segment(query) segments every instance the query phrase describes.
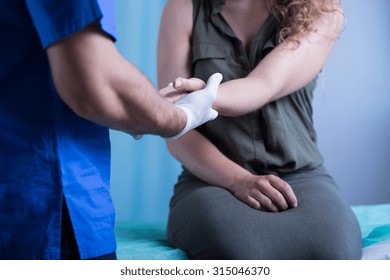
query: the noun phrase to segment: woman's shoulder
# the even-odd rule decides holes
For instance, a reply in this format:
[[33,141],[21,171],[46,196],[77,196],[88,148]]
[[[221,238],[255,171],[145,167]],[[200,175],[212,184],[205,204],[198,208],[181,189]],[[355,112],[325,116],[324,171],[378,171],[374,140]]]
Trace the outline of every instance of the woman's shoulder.
[[197,2],[193,0],[168,0],[166,5],[166,9],[175,10],[175,11],[184,12],[189,10],[187,9],[192,9],[193,2]]
[[163,26],[167,26],[170,28],[178,28],[182,29],[183,28],[189,32],[192,28],[192,19],[193,7],[192,0],[169,0],[165,6],[163,11],[162,18],[162,22]]

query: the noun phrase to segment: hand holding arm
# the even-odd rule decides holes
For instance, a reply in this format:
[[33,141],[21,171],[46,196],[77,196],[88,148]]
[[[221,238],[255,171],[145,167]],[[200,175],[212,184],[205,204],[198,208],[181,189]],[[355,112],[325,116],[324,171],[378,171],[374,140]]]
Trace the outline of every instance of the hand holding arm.
[[176,78],[174,82],[168,83],[170,84],[166,87],[159,90],[159,94],[167,100],[173,103],[186,95],[191,92],[199,90],[204,89],[206,85],[204,81],[200,79],[196,78],[190,78],[185,80],[189,82],[189,85],[185,87],[181,88],[175,85],[177,80],[181,80],[183,78]]
[[215,73],[208,79],[206,88],[189,94],[176,101],[175,105],[186,113],[187,117],[187,121],[186,125],[182,131],[174,136],[170,137],[170,139],[175,139],[181,136],[190,130],[191,130],[208,121],[215,119],[219,115],[216,111],[211,108],[213,104],[217,97],[217,90],[219,85],[222,80],[222,75],[219,73]]
[[[172,103],[174,103],[184,96],[188,94],[193,91],[198,91],[204,88],[205,87],[205,83],[201,80],[196,78],[191,78],[187,80],[191,82],[191,84],[184,89],[186,90],[176,89],[174,87],[172,82],[171,84],[166,87],[159,90],[158,92],[160,96]],[[130,134],[135,140],[139,140],[144,136],[141,134],[134,134],[130,133]],[[211,90],[207,91],[212,94],[213,98],[215,96],[214,101],[216,97],[216,89],[213,91],[209,91]],[[191,126],[188,122],[188,116],[187,119],[187,125],[185,126],[191,127]],[[182,131],[184,133],[179,133],[176,138],[185,133]],[[203,98],[210,98],[205,92],[206,96]],[[201,101],[203,97],[199,96],[200,101]],[[208,108],[206,109],[209,110],[215,111],[210,108]],[[196,124],[192,122],[192,126],[196,125]],[[185,128],[184,130],[186,131],[189,130]],[[192,105],[196,107],[196,104]],[[198,110],[202,110],[199,107]],[[172,136],[173,139],[176,136]]]

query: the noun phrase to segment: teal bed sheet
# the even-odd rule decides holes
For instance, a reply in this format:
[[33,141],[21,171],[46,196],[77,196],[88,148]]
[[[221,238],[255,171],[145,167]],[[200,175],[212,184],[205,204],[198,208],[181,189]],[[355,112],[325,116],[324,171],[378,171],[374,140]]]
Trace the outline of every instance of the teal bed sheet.
[[382,205],[377,205],[357,206],[353,207],[354,212],[358,219],[361,228],[363,241],[362,248],[377,243],[386,241],[390,242],[390,204],[380,204]]
[[116,231],[117,245],[117,255],[118,259],[127,260],[175,260],[188,259],[188,258],[184,251],[169,246],[166,237],[166,228],[165,224],[145,224],[139,223],[129,224],[123,223],[117,225],[115,231]]
[[[165,224],[147,224],[137,223],[133,224],[129,223],[119,223],[116,227],[116,234],[118,247],[117,252],[118,259],[127,260],[177,260],[188,259],[187,255],[181,250],[169,246],[166,239]],[[378,205],[364,205],[351,207],[357,217],[361,228],[363,241],[362,247],[364,248],[380,244],[390,243],[390,204],[382,204]]]

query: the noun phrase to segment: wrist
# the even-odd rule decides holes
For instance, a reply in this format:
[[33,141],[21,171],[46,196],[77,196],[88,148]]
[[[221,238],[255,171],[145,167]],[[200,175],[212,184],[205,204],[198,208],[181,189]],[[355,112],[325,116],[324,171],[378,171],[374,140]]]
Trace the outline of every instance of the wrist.
[[174,134],[164,138],[168,139],[176,139],[182,135],[187,131],[188,121],[188,112],[187,112],[185,107],[182,107],[177,105],[175,106],[177,123],[176,129]]
[[250,172],[245,169],[241,167],[239,168],[241,169],[232,172],[228,172],[232,175],[230,175],[230,179],[226,181],[227,183],[228,184],[224,187],[233,193],[235,193],[237,188],[242,188],[242,186],[249,184],[247,183],[253,175]]

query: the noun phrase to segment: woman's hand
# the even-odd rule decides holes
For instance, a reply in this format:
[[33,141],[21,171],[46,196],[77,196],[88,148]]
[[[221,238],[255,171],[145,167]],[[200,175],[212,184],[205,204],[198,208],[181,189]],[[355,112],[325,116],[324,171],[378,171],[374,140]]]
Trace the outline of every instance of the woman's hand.
[[288,209],[297,207],[298,204],[297,199],[290,185],[275,175],[269,175],[259,176],[250,174],[243,180],[241,180],[233,186],[229,188],[236,198],[247,204],[253,208],[263,211],[276,212],[283,211]]

